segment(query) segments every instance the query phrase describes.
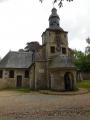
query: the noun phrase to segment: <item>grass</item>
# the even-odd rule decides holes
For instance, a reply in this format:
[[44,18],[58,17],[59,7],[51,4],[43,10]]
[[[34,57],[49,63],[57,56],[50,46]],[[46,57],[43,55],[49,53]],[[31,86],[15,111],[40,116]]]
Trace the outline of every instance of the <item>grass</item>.
[[24,92],[22,93],[27,93],[31,92],[30,88],[16,88],[15,91]]
[[30,88],[4,88],[6,89],[1,89],[0,91],[6,90],[11,91],[15,91],[24,93],[28,93],[32,91],[31,90]]
[[79,82],[78,81],[77,86],[79,88],[84,88],[90,91],[90,80],[83,80]]

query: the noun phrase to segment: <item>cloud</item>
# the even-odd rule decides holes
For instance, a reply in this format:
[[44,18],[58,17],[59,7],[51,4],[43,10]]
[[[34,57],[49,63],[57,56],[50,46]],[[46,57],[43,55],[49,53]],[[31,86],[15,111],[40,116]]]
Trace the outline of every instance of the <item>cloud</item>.
[[0,0],[0,4],[1,3],[9,0]]
[[83,0],[83,3],[82,0],[77,0],[73,2],[71,6],[70,4],[70,8],[69,5],[68,5],[60,10],[61,21],[60,21],[62,26],[64,26],[61,28],[65,28],[65,30],[69,32],[68,37],[69,35],[68,39],[69,37],[69,44],[71,48],[74,48],[84,51],[85,47],[87,46],[86,43],[86,38],[90,36],[90,15],[89,17],[90,9],[90,0]]

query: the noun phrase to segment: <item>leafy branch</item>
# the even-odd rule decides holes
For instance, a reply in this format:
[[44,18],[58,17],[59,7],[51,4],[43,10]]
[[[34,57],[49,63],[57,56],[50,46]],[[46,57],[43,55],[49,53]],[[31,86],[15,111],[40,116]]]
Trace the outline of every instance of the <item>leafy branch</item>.
[[[63,4],[64,0],[57,0],[53,0],[53,4],[57,3],[59,7],[63,7]],[[74,0],[72,0],[66,0],[64,1],[70,2]],[[38,0],[42,3],[44,0]]]

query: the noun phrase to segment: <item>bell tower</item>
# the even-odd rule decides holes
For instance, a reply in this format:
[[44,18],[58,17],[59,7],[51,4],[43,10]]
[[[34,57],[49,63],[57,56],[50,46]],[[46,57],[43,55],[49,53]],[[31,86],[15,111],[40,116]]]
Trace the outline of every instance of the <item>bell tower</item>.
[[76,82],[76,72],[75,67],[73,63],[73,60],[71,56],[71,51],[68,46],[68,32],[61,28],[60,19],[60,18],[57,13],[57,9],[55,8],[54,7],[51,11],[51,15],[49,17],[49,26],[42,35],[42,44],[43,52],[41,52],[46,54],[44,54],[45,58],[45,62],[42,63],[45,63],[45,69],[46,75],[45,73],[46,79],[43,81],[47,80],[47,88],[51,89],[52,90],[56,90],[60,91],[65,90],[73,90],[75,88]]
[[62,55],[67,56],[68,54],[68,39],[67,34],[69,33],[65,31],[61,28],[60,23],[60,18],[58,14],[57,13],[57,9],[55,8],[54,7],[51,11],[51,15],[49,17],[49,27],[45,30],[47,31],[43,32],[42,37],[42,44],[46,46],[46,58],[48,59],[53,57],[57,55]]

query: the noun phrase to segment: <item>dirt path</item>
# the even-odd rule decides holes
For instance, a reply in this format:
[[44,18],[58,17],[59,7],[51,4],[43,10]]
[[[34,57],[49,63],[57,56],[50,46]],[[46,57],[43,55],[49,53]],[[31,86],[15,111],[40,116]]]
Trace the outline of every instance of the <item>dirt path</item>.
[[90,93],[86,94],[70,96],[63,95],[47,95],[36,93],[27,93],[25,94],[13,91],[4,91],[0,92],[0,120],[61,120],[59,119],[64,120],[90,120]]

